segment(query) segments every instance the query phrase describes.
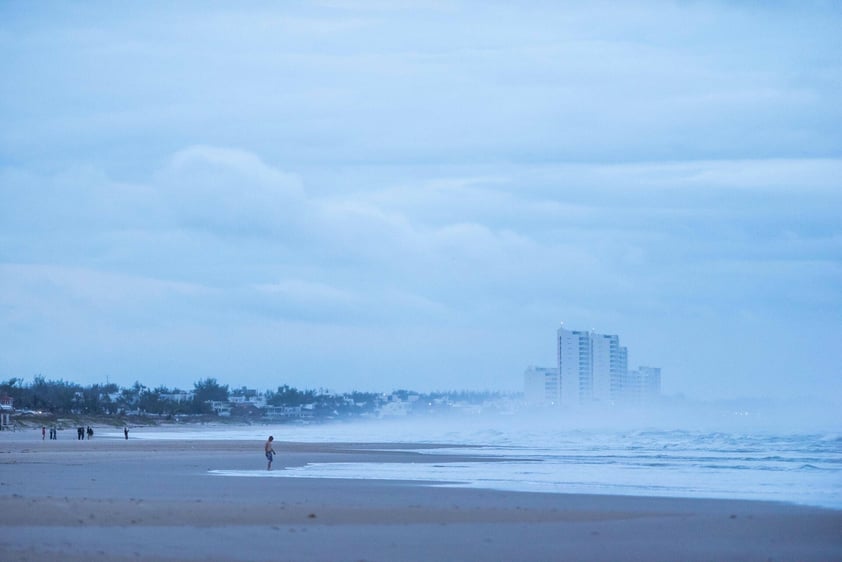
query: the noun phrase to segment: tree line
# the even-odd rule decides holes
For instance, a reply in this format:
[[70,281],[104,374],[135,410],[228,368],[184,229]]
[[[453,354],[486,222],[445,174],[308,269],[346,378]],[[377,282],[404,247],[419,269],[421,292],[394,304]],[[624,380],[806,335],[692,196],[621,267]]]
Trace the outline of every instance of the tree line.
[[[30,384],[19,377],[0,382],[0,395],[13,398],[16,410],[29,410],[57,415],[118,415],[132,413],[172,416],[185,415],[214,415],[218,413],[214,406],[226,402],[232,416],[262,416],[265,409],[255,405],[258,391],[244,387],[232,388],[212,378],[197,380],[189,391],[161,386],[150,388],[136,381],[132,386],[122,388],[113,383],[84,385],[64,380],[49,380],[38,374]],[[261,402],[269,406],[293,408],[308,408],[309,413],[315,417],[346,417],[375,412],[386,403],[393,400],[410,402],[412,411],[442,410],[451,401],[479,403],[500,397],[500,393],[463,391],[450,392],[418,393],[406,390],[397,390],[388,395],[380,393],[355,391],[338,395],[325,390],[301,390],[285,384],[263,393]]]
[[228,387],[219,384],[215,379],[210,378],[195,382],[192,392],[192,400],[180,402],[166,400],[164,396],[184,393],[180,389],[163,386],[150,388],[138,382],[127,388],[121,388],[115,383],[85,385],[63,380],[48,380],[39,374],[30,384],[19,378],[12,378],[0,384],[0,394],[13,398],[16,410],[28,410],[62,414],[108,415],[134,411],[141,411],[154,414],[198,414],[211,413],[207,400],[228,400]]

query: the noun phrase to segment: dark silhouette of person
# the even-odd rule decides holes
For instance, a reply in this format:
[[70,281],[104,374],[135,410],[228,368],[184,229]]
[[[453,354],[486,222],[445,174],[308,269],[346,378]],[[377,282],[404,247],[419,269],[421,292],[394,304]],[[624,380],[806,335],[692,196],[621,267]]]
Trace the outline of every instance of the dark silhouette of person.
[[124,434],[126,441],[128,438],[128,436],[129,432],[128,427],[124,427]]
[[268,461],[267,470],[271,470],[272,461],[275,454],[273,447],[273,443],[274,437],[270,435],[265,444],[264,448],[266,457]]

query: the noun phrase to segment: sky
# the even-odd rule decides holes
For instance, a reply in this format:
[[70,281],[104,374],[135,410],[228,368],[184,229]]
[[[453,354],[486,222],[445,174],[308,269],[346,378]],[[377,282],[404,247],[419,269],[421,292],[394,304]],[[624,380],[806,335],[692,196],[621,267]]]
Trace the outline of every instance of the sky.
[[704,399],[842,397],[842,33],[842,4],[835,2],[392,2],[0,2],[0,379],[19,377],[187,388],[209,376],[232,386],[370,390],[521,390],[525,367],[556,365],[555,336],[559,326],[619,335],[631,365],[661,366],[664,394]]

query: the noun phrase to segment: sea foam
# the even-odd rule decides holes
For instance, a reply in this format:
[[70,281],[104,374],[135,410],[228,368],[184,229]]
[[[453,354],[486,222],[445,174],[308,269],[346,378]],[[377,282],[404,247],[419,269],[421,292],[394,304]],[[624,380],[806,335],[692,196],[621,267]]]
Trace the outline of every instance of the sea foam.
[[[387,421],[307,425],[190,428],[185,430],[140,430],[131,434],[137,438],[174,439],[254,439],[260,447],[268,434],[274,434],[280,453],[284,442],[310,442],[405,443],[407,450],[413,450],[413,444],[426,444],[419,452],[428,456],[455,452],[447,445],[459,445],[459,454],[490,458],[488,462],[365,463],[316,463],[274,471],[211,471],[214,475],[228,476],[384,479],[414,480],[437,485],[453,485],[517,491],[771,500],[842,509],[842,441],[836,433],[793,434],[686,430],[656,430],[563,429],[550,426],[524,427],[501,419],[467,424],[443,420],[424,424]],[[442,448],[429,448],[431,444],[441,444]]]

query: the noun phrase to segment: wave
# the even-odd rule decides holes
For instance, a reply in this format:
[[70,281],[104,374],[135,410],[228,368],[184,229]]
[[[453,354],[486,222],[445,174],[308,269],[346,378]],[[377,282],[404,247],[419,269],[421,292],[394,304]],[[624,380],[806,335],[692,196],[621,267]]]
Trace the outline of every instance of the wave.
[[608,431],[543,427],[507,427],[502,421],[488,426],[446,423],[423,424],[382,422],[378,423],[299,426],[269,426],[193,428],[183,431],[136,430],[133,437],[200,439],[253,439],[261,444],[270,431],[279,443],[286,441],[307,442],[383,442],[406,443],[407,450],[413,450],[413,443],[442,444],[442,449],[420,449],[421,454],[432,455],[454,451],[447,446],[460,445],[460,452],[489,460],[457,464],[438,462],[409,465],[372,466],[352,464],[300,467],[295,474],[332,477],[416,479],[433,483],[460,481],[465,486],[559,493],[573,492],[762,499],[800,503],[842,509],[842,435],[827,433],[798,434],[738,433],[673,430]]

